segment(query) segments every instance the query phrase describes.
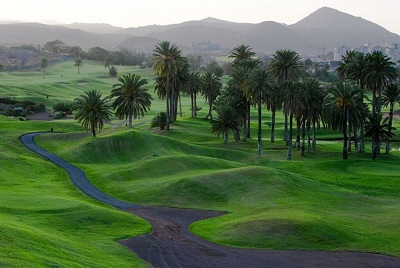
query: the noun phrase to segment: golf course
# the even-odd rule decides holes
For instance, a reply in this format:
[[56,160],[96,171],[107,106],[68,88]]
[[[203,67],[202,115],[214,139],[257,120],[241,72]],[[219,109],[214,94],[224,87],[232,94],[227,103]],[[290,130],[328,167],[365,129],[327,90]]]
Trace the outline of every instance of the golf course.
[[[262,108],[262,155],[258,154],[257,127],[257,108],[251,107],[250,136],[246,142],[233,140],[233,132],[227,145],[212,132],[210,120],[206,118],[209,105],[199,93],[197,97],[198,116],[192,117],[190,96],[181,95],[182,116],[178,115],[168,131],[150,127],[155,114],[165,111],[165,100],[160,100],[154,90],[156,79],[152,69],[124,66],[118,66],[118,77],[111,77],[101,62],[84,61],[79,73],[71,60],[48,66],[45,78],[42,71],[0,72],[0,97],[21,101],[42,102],[50,109],[57,103],[76,100],[87,91],[95,89],[108,97],[120,76],[129,73],[139,75],[149,83],[144,86],[152,96],[151,108],[144,116],[133,120],[133,127],[129,128],[125,121],[114,116],[95,137],[71,116],[58,120],[50,119],[47,112],[38,120],[21,120],[0,115],[0,267],[148,267],[152,265],[130,247],[130,239],[139,238],[155,230],[150,223],[153,215],[134,207],[153,208],[161,214],[170,209],[205,212],[209,217],[192,216],[193,222],[188,221],[189,235],[208,243],[240,251],[244,249],[282,254],[288,250],[297,256],[315,256],[329,260],[331,254],[355,253],[361,262],[371,256],[381,262],[370,264],[396,267],[400,265],[400,153],[399,130],[394,130],[395,136],[388,155],[383,148],[375,161],[371,159],[371,140],[366,140],[364,153],[349,151],[347,160],[342,160],[343,134],[321,126],[317,131],[317,151],[306,152],[304,156],[294,146],[291,160],[287,161],[287,146],[284,138],[284,114],[278,110],[275,125],[275,143],[270,142],[271,130],[267,123],[272,121],[270,111]],[[73,183],[65,170],[25,147],[20,138],[22,134],[44,132],[33,139],[37,145],[83,171],[92,185],[108,196],[134,206],[120,210],[115,205],[97,200],[85,194]],[[399,129],[400,121],[394,117],[393,126]],[[226,74],[220,81],[225,85],[229,78]]]

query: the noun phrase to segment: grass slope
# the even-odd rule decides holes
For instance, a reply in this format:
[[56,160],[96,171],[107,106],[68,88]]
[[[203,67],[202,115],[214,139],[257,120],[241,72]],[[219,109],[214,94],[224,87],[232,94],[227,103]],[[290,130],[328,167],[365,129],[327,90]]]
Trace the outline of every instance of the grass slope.
[[116,240],[148,232],[151,228],[145,221],[132,215],[121,212],[111,207],[95,201],[81,193],[72,183],[66,173],[59,168],[38,156],[22,145],[18,138],[20,134],[27,132],[49,130],[51,125],[60,131],[79,131],[80,127],[72,123],[58,122],[45,123],[37,122],[21,122],[0,116],[0,157],[1,161],[0,170],[0,186],[1,190],[0,201],[0,266],[11,267],[124,267],[132,266],[147,267],[146,263],[118,244]]
[[131,130],[124,128],[106,130],[97,138],[70,133],[37,137],[39,143],[84,169],[95,185],[112,195],[125,200],[140,203],[228,211],[226,215],[192,224],[191,230],[204,238],[223,244],[234,246],[278,249],[331,250],[345,250],[368,251],[400,256],[400,231],[397,227],[400,217],[400,194],[398,189],[400,168],[397,164],[400,156],[397,152],[389,156],[381,155],[379,161],[370,161],[370,155],[350,154],[350,161],[341,160],[341,143],[332,141],[320,142],[318,152],[313,152],[302,158],[298,151],[294,151],[294,160],[289,162],[285,160],[286,153],[280,140],[274,147],[265,140],[264,157],[257,157],[256,143],[253,139],[246,143],[232,143],[224,145],[211,134],[207,120],[184,118],[178,121],[169,132],[151,132],[146,125]]

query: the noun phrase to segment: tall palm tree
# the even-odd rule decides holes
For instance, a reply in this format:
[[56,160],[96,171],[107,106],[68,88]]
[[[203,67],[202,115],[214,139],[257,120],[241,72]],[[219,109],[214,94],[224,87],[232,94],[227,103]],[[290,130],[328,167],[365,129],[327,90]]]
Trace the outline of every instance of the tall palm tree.
[[96,130],[101,131],[105,122],[110,123],[111,107],[107,104],[110,100],[109,97],[102,98],[101,92],[94,90],[85,91],[85,94],[75,99],[75,108],[77,111],[75,117],[82,126],[87,130],[91,130],[93,137],[96,137]]
[[211,121],[212,131],[216,133],[218,139],[221,133],[222,134],[224,135],[224,143],[228,145],[228,138],[229,130],[232,130],[234,132],[239,131],[240,119],[239,115],[238,114],[233,107],[227,105],[223,105],[223,106],[217,109],[216,119],[215,119]]
[[380,51],[375,51],[366,55],[366,63],[364,77],[365,84],[372,90],[373,100],[373,112],[380,113],[381,111],[381,94],[384,88],[389,84],[391,80],[394,80],[397,76],[395,65],[395,63],[391,61],[389,57]]
[[191,115],[192,117],[196,117],[197,115],[197,102],[196,98],[199,91],[201,81],[199,72],[194,72],[194,71],[189,74],[188,79],[186,86],[186,93],[190,95],[191,99]]
[[[303,130],[303,138],[302,155],[304,155],[305,148],[304,133],[306,127],[307,133],[307,139],[308,143],[307,150],[309,153],[312,150],[316,151],[316,126],[317,122],[321,121],[322,117],[322,106],[326,95],[325,91],[321,89],[319,81],[315,79],[305,79],[302,83],[304,89],[307,97],[306,109],[303,118],[303,124],[302,122]],[[313,130],[312,147],[311,144],[311,125],[313,126]]]
[[356,117],[358,120],[362,120],[361,116],[357,116],[357,114],[364,109],[363,101],[361,97],[362,93],[360,88],[356,85],[348,82],[343,83],[338,81],[330,91],[324,103],[324,112],[325,120],[333,130],[338,130],[342,132],[343,136],[343,150],[342,155],[343,159],[348,159],[348,135],[349,123],[352,117],[354,122]]
[[[392,132],[392,128],[393,116],[394,107],[396,104],[400,104],[400,89],[397,84],[389,84],[385,89],[382,94],[383,96],[382,101],[382,105],[385,107],[389,106],[390,107],[389,118],[389,131]],[[386,140],[386,153],[389,154],[390,152],[390,140]]]
[[121,119],[128,119],[128,124],[131,129],[132,126],[132,117],[137,118],[139,115],[144,116],[144,113],[150,110],[151,102],[152,98],[151,96],[144,87],[148,83],[146,79],[141,79],[141,76],[134,74],[128,74],[124,75],[118,79],[119,83],[113,85],[113,88],[111,94],[111,98],[116,97],[112,105],[115,110],[116,108],[116,115]]
[[[292,50],[288,49],[278,50],[273,56],[273,58],[268,68],[271,73],[275,78],[277,83],[282,86],[285,81],[296,81],[302,76],[303,72],[303,66],[301,58],[298,53]],[[289,114],[285,113],[285,132],[284,137],[287,142],[288,140],[288,115]]]
[[257,68],[251,72],[249,78],[246,83],[247,84],[245,93],[248,99],[257,106],[258,110],[258,155],[261,156],[262,154],[262,135],[261,126],[262,128],[261,115],[262,105],[266,100],[268,89],[272,86],[271,79],[268,72],[263,68]]
[[216,99],[220,93],[222,85],[218,76],[209,72],[206,72],[201,78],[201,90],[202,94],[208,102],[209,106],[209,112],[206,118],[210,117],[211,122],[212,120],[212,109],[213,103]]
[[41,65],[40,65],[43,70],[43,77],[45,80],[46,70],[47,66],[48,68],[48,60],[46,58],[42,58],[41,63]]
[[273,83],[271,87],[269,89],[267,94],[268,94],[266,101],[267,109],[272,112],[271,119],[271,143],[274,143],[275,139],[275,131],[276,113],[277,111],[282,109],[283,103],[283,99],[284,97],[280,88],[280,85]]
[[388,122],[389,117],[385,118],[382,122],[382,115],[377,113],[371,113],[365,125],[365,136],[372,139],[372,159],[375,160],[379,151],[378,149],[380,140],[388,140],[392,139],[395,134],[390,130],[390,125]]
[[173,90],[174,83],[173,83],[176,76],[179,68],[182,63],[181,52],[175,44],[171,44],[167,41],[163,41],[158,44],[155,49],[153,54],[154,58],[154,62],[153,69],[154,73],[164,80],[165,93],[166,105],[166,116],[167,114],[166,130],[169,130],[171,110],[170,109],[170,101]]
[[340,64],[339,65],[336,71],[339,77],[344,81],[347,81],[345,80],[349,79],[349,64],[353,61],[356,54],[356,51],[354,50],[348,50],[350,51],[346,51],[345,54],[341,56],[342,63]]
[[238,64],[241,61],[245,60],[249,60],[257,54],[251,50],[253,49],[248,46],[243,44],[235,47],[230,53],[229,57],[234,59],[233,63],[232,63],[234,66]]
[[[243,85],[245,80],[248,76],[251,70],[253,70],[257,68],[261,65],[261,61],[256,58],[256,53],[251,50],[253,49],[246,45],[243,44],[233,48],[229,56],[235,60],[231,63],[235,70],[233,78],[238,83],[237,88],[244,91]],[[247,114],[244,123],[244,130],[243,135],[244,135],[243,139],[245,142],[247,138],[250,138],[250,120],[251,104],[247,101]]]
[[308,97],[307,93],[304,89],[303,85],[299,82],[285,81],[283,86],[286,90],[284,92],[284,103],[285,103],[284,107],[284,111],[285,115],[288,115],[288,132],[287,145],[288,147],[287,160],[291,160],[292,152],[293,125],[293,118],[294,116],[299,120],[304,112],[308,101]]
[[80,74],[80,68],[83,64],[83,60],[80,58],[79,58],[75,60],[75,62],[74,66],[76,66],[78,71],[78,74]]

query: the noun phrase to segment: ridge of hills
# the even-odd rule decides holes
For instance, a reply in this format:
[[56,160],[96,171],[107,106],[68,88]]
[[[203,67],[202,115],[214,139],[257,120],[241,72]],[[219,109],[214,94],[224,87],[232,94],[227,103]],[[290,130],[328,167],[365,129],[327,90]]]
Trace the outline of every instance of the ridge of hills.
[[126,28],[117,27],[107,24],[74,23],[67,25],[47,25],[36,23],[0,24],[0,45],[30,44],[39,45],[57,39],[62,41],[69,45],[77,45],[85,49],[96,46],[111,49],[125,48],[133,50],[152,51],[158,42],[167,40],[185,48],[185,52],[191,52],[193,43],[207,43],[218,44],[219,50],[228,51],[238,45],[243,44],[250,45],[257,53],[268,54],[273,53],[278,49],[292,49],[304,55],[314,55],[321,54],[323,49],[332,50],[336,47],[342,46],[357,47],[368,43],[373,44],[400,43],[400,36],[374,23],[328,7],[322,7],[296,23],[291,25],[283,24],[271,21],[266,21],[259,23],[238,23],[211,18],[188,21],[176,24],[164,25],[154,25]]

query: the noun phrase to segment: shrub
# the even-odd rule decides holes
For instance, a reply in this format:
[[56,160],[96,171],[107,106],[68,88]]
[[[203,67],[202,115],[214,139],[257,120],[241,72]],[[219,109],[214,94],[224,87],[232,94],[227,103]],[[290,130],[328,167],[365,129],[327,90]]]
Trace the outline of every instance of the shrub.
[[161,112],[157,114],[156,114],[152,120],[151,123],[151,127],[160,127],[160,130],[164,130],[166,125],[166,114],[165,112]]
[[66,114],[65,113],[56,111],[55,113],[54,111],[52,118],[57,120],[58,119],[63,119],[61,118],[65,117]]
[[73,103],[69,102],[58,102],[60,103],[56,103],[53,107],[53,111],[58,112],[63,112],[67,114],[72,114]]
[[118,75],[117,69],[113,66],[111,66],[111,69],[110,67],[109,72],[110,76],[115,77]]

